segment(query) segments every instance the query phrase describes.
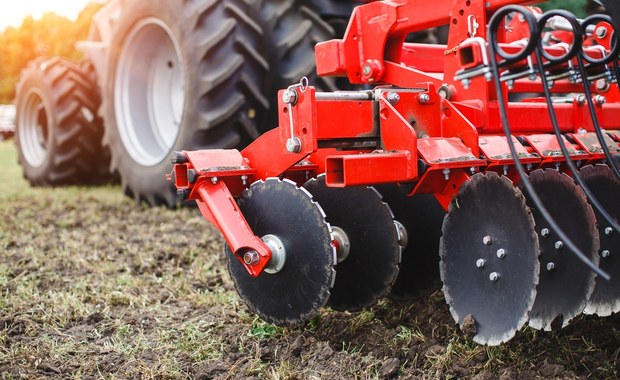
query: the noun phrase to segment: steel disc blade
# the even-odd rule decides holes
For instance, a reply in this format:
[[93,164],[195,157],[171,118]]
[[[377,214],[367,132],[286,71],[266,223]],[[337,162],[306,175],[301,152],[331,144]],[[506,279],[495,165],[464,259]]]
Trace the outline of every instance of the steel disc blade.
[[[584,312],[588,314],[596,314],[600,316],[607,316],[620,311],[620,233],[614,230],[595,208],[600,244],[599,255],[601,268],[612,276],[608,282],[598,276],[595,281],[595,287]],[[620,182],[607,165],[585,166],[580,173],[588,188],[605,209],[616,221],[620,221]]]
[[293,182],[270,179],[254,183],[241,195],[238,205],[249,225],[257,236],[273,235],[278,237],[284,245],[286,259],[283,267],[279,272],[272,274],[264,272],[256,278],[252,278],[238,260],[227,247],[229,261],[228,268],[240,296],[252,311],[266,321],[282,326],[291,326],[306,322],[317,314],[329,297],[329,290],[333,282],[335,273],[333,269],[335,257],[335,250],[332,244],[331,229],[320,206],[314,202],[308,192],[297,187]]
[[335,266],[338,274],[328,302],[333,309],[344,311],[357,311],[373,305],[389,291],[397,276],[401,255],[401,248],[398,242],[398,234],[394,224],[393,215],[388,205],[382,201],[380,195],[371,187],[361,186],[342,188],[332,188],[325,186],[325,176],[320,176],[307,182],[304,186],[325,211],[329,223],[342,229],[348,237],[350,248],[349,255]]
[[390,292],[390,297],[396,299],[414,299],[428,294],[441,288],[441,282],[439,274],[439,242],[441,235],[441,228],[445,212],[434,196],[430,194],[422,194],[409,196],[396,185],[383,185],[376,187],[393,211],[396,220],[402,223],[408,233],[408,242],[403,251],[399,274]]
[[527,321],[529,312],[534,302],[539,269],[538,256],[538,242],[534,229],[534,220],[521,192],[506,178],[491,172],[484,174],[479,173],[471,177],[471,181],[464,183],[452,201],[442,227],[443,236],[440,241],[440,273],[443,284],[443,291],[453,317],[463,329],[464,321],[475,320],[475,331],[472,331],[474,341],[481,344],[496,345],[509,340]]
[[[558,237],[557,232],[551,229],[547,222],[528,199],[535,220],[540,250],[540,273],[536,299],[530,315],[529,325],[534,328],[548,330],[553,328],[566,326],[571,319],[583,311],[594,288],[595,273],[586,267],[564,244]],[[537,194],[552,217],[576,245],[594,261],[598,262],[597,254],[599,241],[594,214],[581,188],[567,175],[551,169],[532,171],[529,178]]]

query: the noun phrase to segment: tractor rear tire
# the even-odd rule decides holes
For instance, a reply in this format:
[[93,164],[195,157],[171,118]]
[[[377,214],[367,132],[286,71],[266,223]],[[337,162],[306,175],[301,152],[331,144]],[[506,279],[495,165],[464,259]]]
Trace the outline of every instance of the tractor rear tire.
[[173,151],[215,148],[242,148],[258,136],[257,121],[269,106],[260,85],[269,66],[257,49],[263,37],[261,28],[247,16],[247,0],[198,0],[189,2],[168,0],[138,1],[120,0],[121,13],[115,23],[106,59],[102,84],[103,103],[101,110],[106,126],[104,144],[110,147],[112,158],[111,168],[120,174],[123,191],[137,202],[172,207],[179,204],[174,186],[165,180],[165,174],[171,171],[170,155]]
[[346,89],[350,85],[344,80],[328,77],[319,77],[316,72],[316,63],[314,49],[317,43],[340,37],[330,23],[335,21],[335,25],[340,25],[344,19],[349,17],[356,2],[338,2],[338,9],[330,9],[321,6],[325,1],[311,0],[257,0],[253,7],[253,18],[258,21],[264,30],[266,36],[264,50],[269,60],[270,72],[264,83],[272,109],[260,129],[264,132],[277,126],[277,91],[300,81],[302,77],[307,77],[309,84],[316,87],[320,91],[333,91],[339,89]]
[[97,114],[98,103],[96,86],[87,73],[69,61],[57,57],[52,59],[39,58],[31,62],[22,72],[20,81],[17,86],[16,107],[16,127],[15,140],[18,151],[18,159],[23,168],[23,175],[33,186],[91,185],[109,181],[110,177],[106,170],[109,165],[101,144],[102,126]]

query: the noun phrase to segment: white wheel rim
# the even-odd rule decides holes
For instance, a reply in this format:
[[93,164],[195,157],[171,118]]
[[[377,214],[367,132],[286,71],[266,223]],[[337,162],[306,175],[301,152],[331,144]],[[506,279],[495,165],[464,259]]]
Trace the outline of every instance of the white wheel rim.
[[129,34],[119,57],[114,86],[114,102],[117,126],[124,148],[136,162],[144,166],[154,166],[169,156],[179,134],[183,113],[185,98],[185,80],[179,46],[172,32],[165,23],[156,18],[148,18],[140,21]]

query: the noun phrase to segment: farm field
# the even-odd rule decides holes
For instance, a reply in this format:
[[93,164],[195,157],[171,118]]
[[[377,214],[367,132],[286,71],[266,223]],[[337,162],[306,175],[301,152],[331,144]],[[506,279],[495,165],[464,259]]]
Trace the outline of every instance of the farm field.
[[470,378],[475,379],[611,379],[620,377],[620,317],[599,318],[590,316],[577,317],[568,327],[552,334],[525,328],[513,340],[499,347],[478,346],[456,328],[440,290],[409,303],[385,300],[372,309],[358,313],[342,313],[326,309],[305,328],[290,329],[276,327],[255,318],[238,298],[226,269],[222,238],[195,209],[143,208],[122,195],[118,186],[48,189],[32,188],[22,178],[13,141],[0,142],[0,378],[5,379],[434,379]]

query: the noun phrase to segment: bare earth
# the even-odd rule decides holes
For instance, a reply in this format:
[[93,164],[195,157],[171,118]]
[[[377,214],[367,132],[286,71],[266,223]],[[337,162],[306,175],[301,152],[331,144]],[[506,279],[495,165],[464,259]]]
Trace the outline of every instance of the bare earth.
[[122,196],[118,187],[49,189],[32,189],[22,180],[12,144],[4,141],[0,146],[0,371],[2,379],[41,378],[170,379],[363,379],[386,378],[415,379],[456,378],[491,379],[572,378],[618,378],[620,374],[620,317],[580,317],[558,333],[545,333],[526,328],[507,344],[497,347],[483,347],[474,343],[456,328],[440,291],[410,303],[385,300],[370,310],[353,314],[325,310],[304,329],[283,329],[264,323],[249,313],[234,291],[226,269],[222,238],[194,209],[173,210],[141,208]]

